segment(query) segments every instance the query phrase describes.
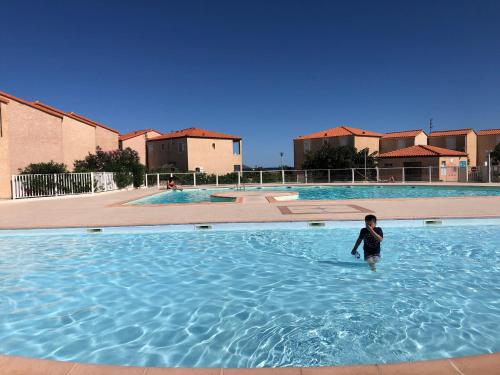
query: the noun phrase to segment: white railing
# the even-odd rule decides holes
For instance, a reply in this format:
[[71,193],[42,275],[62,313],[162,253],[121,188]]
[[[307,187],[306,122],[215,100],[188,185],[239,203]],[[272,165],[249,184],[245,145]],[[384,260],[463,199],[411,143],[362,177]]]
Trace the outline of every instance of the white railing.
[[44,197],[81,194],[89,194],[107,191],[118,190],[115,180],[115,174],[111,172],[89,172],[87,173],[42,174],[13,175],[11,179],[12,195],[13,199]]
[[169,177],[173,177],[176,184],[181,186],[230,185],[239,186],[243,184],[261,185],[272,184],[354,183],[400,183],[423,182],[428,183],[451,182],[500,182],[500,175],[494,168],[482,167],[473,168],[459,167],[403,167],[397,168],[389,167],[372,168],[317,169],[305,170],[265,170],[234,172],[226,174],[184,173],[158,173],[146,174],[144,186],[149,187],[166,188]]

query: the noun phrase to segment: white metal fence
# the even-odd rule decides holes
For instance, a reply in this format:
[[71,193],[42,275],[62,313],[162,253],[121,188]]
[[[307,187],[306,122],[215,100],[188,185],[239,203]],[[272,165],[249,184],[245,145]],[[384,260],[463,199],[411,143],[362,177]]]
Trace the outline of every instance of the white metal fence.
[[115,174],[111,172],[91,172],[87,173],[42,174],[13,175],[11,180],[12,190],[12,199],[43,197],[82,194],[90,194],[94,193],[114,190],[118,189],[115,179]]
[[393,168],[359,168],[337,169],[291,170],[244,171],[225,174],[187,173],[158,173],[146,175],[144,186],[151,187],[166,188],[169,178],[173,177],[176,184],[181,186],[226,185],[234,185],[239,186],[247,184],[255,185],[274,184],[341,183],[404,183],[419,182],[423,183],[458,182],[500,182],[500,172],[498,166],[492,166],[492,168],[484,167],[475,167],[471,168],[461,167],[415,167]]

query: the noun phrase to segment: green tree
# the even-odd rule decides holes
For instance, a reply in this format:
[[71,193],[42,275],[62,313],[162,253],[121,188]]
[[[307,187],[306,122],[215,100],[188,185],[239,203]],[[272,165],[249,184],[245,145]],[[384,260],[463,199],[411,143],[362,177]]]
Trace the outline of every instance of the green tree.
[[103,151],[98,147],[95,154],[90,154],[83,160],[75,160],[74,167],[75,172],[115,172],[115,182],[119,188],[123,188],[132,184],[137,188],[141,186],[144,180],[145,171],[145,167],[140,163],[138,153],[130,148],[126,148],[125,150]]
[[57,163],[53,161],[48,162],[36,163],[31,163],[23,169],[19,168],[19,173],[23,175],[30,174],[55,174],[68,173],[66,165],[62,163]]
[[366,156],[366,164],[367,168],[372,168],[376,166],[376,152],[369,154],[367,148],[359,151],[355,148],[351,146],[342,146],[336,147],[326,144],[318,150],[314,152],[309,152],[306,156],[305,160],[302,165],[302,169],[332,169],[355,168],[363,168],[365,165],[365,154]]

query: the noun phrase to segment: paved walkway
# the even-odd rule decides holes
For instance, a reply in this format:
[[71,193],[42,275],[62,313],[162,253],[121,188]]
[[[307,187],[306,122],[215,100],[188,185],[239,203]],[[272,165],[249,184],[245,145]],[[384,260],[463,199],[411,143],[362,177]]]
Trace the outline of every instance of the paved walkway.
[[241,203],[208,203],[165,205],[126,205],[125,202],[158,192],[157,189],[145,189],[103,193],[94,195],[0,202],[0,229],[21,228],[45,228],[68,227],[141,225],[199,223],[285,221],[324,220],[360,220],[369,212],[374,213],[381,219],[445,218],[456,217],[491,217],[500,216],[500,196],[494,197],[427,198],[405,199],[365,199],[330,201],[274,201],[270,196],[288,194],[283,192],[260,191],[232,192],[223,194],[240,198]]

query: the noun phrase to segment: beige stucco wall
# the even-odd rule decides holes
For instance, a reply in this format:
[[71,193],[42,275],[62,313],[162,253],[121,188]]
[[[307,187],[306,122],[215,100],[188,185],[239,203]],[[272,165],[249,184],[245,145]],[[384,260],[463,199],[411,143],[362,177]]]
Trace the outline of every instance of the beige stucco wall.
[[378,152],[379,152],[379,142],[380,138],[376,137],[371,137],[355,136],[354,139],[354,147],[359,151],[364,150],[362,149],[368,148],[369,152],[369,153]]
[[[172,164],[180,171],[188,171],[187,144],[186,138],[177,138],[175,139],[171,139],[152,141],[147,141],[147,156],[150,170],[167,167],[167,165]],[[184,148],[182,152],[178,149],[180,143],[184,144]]]
[[466,140],[466,152],[468,153],[469,161],[470,166],[476,166],[477,164],[477,134],[474,132],[472,132],[467,135]]
[[59,163],[64,163],[62,141],[62,118],[56,117],[36,109],[11,100],[8,105],[7,113],[9,126],[9,139],[10,165],[12,174],[16,174],[19,168],[23,168],[31,163],[48,162],[52,160]]
[[488,159],[488,155],[487,152],[493,150],[496,145],[500,143],[500,134],[495,135],[477,135],[477,166],[484,166]]
[[9,131],[8,126],[7,104],[0,102],[0,125],[1,129],[0,142],[0,198],[10,198],[11,193],[10,184],[11,175],[10,170],[10,163],[9,148],[8,135]]
[[414,139],[414,145],[427,145],[428,143],[428,135],[423,132],[420,133],[416,135]]
[[233,140],[227,139],[192,138],[191,138],[187,138],[188,152],[188,169],[191,171],[195,171],[198,167],[206,173],[212,174],[216,173],[223,174],[234,172],[235,168],[235,165],[238,165],[240,170],[242,165],[242,143],[240,140],[240,154],[233,154]]
[[156,131],[151,131],[126,140],[122,141],[122,149],[128,148],[128,147],[134,150],[139,154],[140,162],[145,165],[147,165],[147,159],[146,146],[147,138],[150,138],[162,135]]
[[75,160],[82,160],[90,153],[95,153],[96,147],[96,129],[95,127],[71,118],[64,116],[62,123],[62,136],[63,158],[63,162],[67,165],[68,170],[73,171]]
[[119,134],[106,129],[96,125],[96,146],[98,146],[104,151],[110,151],[117,150],[119,146]]

